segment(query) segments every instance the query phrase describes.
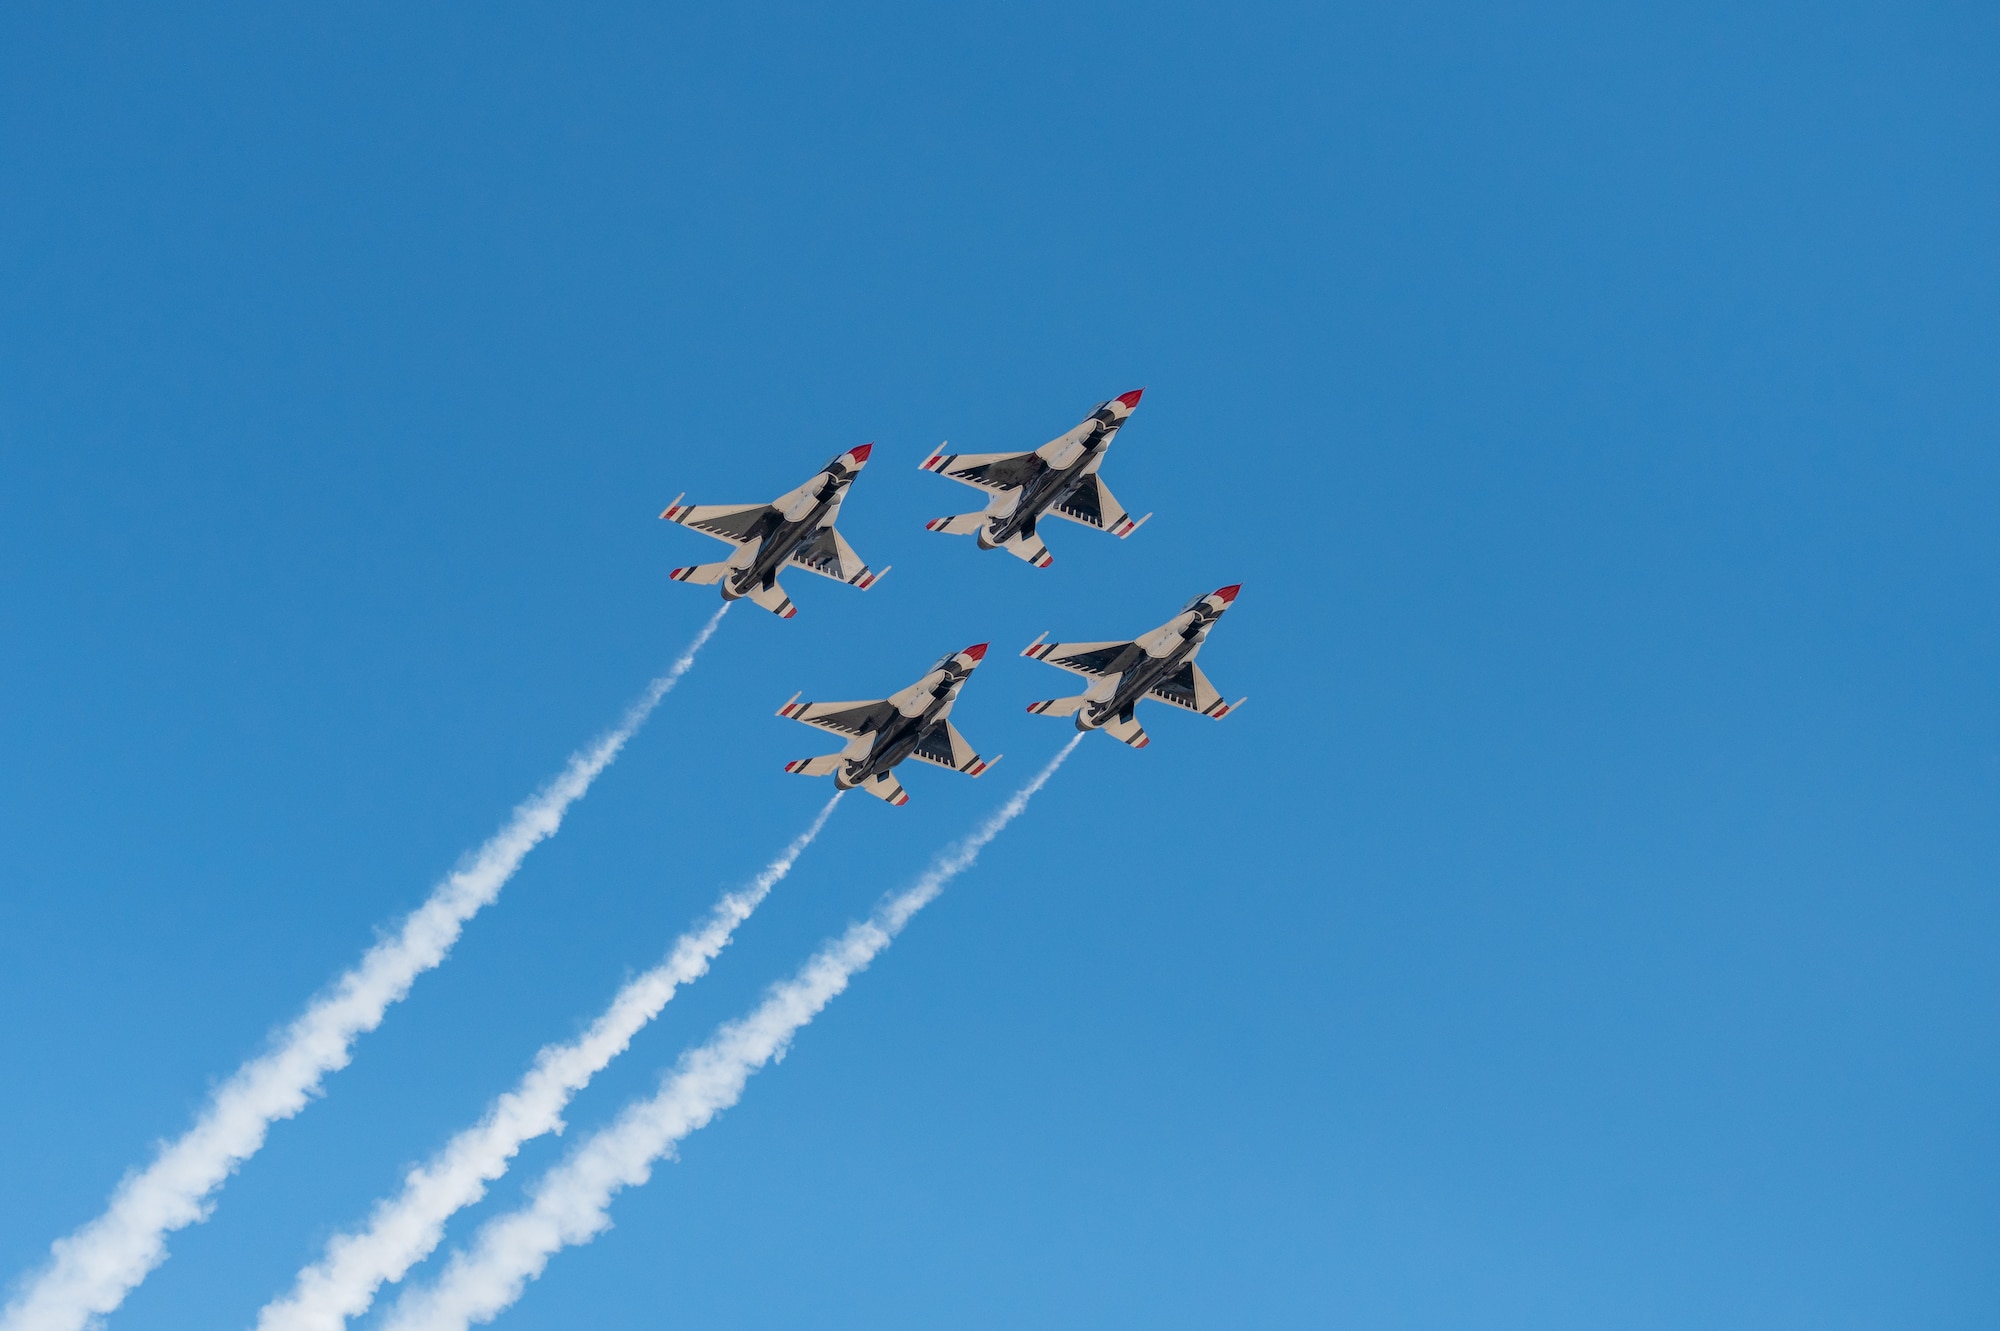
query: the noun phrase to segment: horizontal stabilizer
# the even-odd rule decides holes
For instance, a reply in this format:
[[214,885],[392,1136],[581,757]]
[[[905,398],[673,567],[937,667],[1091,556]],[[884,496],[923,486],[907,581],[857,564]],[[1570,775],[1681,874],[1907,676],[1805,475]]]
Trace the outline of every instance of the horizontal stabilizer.
[[1087,700],[1083,695],[1042,701],[1029,704],[1026,710],[1033,714],[1060,717],[1074,716],[1085,704]]
[[839,769],[846,759],[842,754],[837,753],[807,759],[795,760],[785,765],[785,770],[790,773],[813,777],[831,775]]
[[1102,728],[1106,733],[1136,749],[1146,747],[1151,739],[1132,715],[1128,713],[1105,724]]
[[797,609],[781,587],[774,580],[770,585],[756,584],[746,594],[753,602],[785,619],[794,617]]
[[674,568],[670,571],[669,576],[672,580],[692,583],[698,585],[709,585],[719,582],[731,572],[731,567],[726,561],[706,564]]
[[1128,518],[1122,519],[1109,528],[1112,534],[1121,539],[1128,537],[1154,515],[1150,512],[1135,521]]
[[860,784],[860,788],[894,806],[900,807],[907,804],[909,796],[903,788],[891,774],[881,773],[869,778]]
[[927,530],[944,534],[965,535],[976,533],[985,521],[985,515],[981,513],[972,513],[934,519],[926,523]]
[[1247,700],[1247,696],[1238,699],[1234,704],[1227,704],[1219,702],[1205,712],[1212,718],[1219,719],[1242,707]]
[[1038,568],[1045,569],[1052,565],[1054,559],[1038,535],[1017,533],[1001,544],[1001,548]]

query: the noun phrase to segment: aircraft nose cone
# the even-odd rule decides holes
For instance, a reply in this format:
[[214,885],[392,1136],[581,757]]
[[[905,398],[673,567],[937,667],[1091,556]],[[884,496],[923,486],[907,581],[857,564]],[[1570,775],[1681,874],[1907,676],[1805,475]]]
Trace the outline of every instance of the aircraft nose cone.
[[967,648],[962,654],[971,658],[975,661],[981,661],[986,653],[989,643],[980,643]]
[[1144,389],[1137,389],[1120,395],[1116,400],[1125,405],[1128,409],[1135,408],[1141,399]]
[[1217,589],[1214,595],[1221,598],[1226,603],[1232,603],[1240,590],[1241,583]]
[[848,452],[855,463],[859,464],[867,461],[872,451],[872,442],[858,446]]

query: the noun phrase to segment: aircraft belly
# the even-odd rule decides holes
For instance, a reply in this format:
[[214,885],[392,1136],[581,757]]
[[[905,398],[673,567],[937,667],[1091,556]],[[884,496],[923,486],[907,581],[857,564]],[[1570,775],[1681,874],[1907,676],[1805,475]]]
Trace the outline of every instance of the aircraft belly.
[[745,581],[745,585],[773,580],[779,570],[783,569],[794,553],[805,543],[812,529],[806,521],[787,525],[767,539],[748,571]]
[[926,724],[920,719],[911,719],[886,732],[867,759],[865,776],[887,771],[903,761],[916,748]]
[[1177,651],[1164,658],[1146,658],[1126,672],[1112,698],[1103,709],[1103,716],[1120,715],[1133,708],[1162,680],[1172,675],[1184,662],[1187,652]]
[[[1049,472],[1038,478],[1023,489],[1013,510],[1003,523],[996,523],[993,535],[996,543],[1003,542],[1015,533],[1032,535],[1040,517],[1060,503],[1075,486],[1079,475],[1068,472]],[[1051,483],[1050,477],[1065,478]]]

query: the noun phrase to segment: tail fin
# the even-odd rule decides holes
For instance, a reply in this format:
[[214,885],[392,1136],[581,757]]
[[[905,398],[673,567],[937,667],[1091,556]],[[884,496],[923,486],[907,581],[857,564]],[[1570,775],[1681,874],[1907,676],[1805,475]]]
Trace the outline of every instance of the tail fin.
[[1107,733],[1136,749],[1149,745],[1150,738],[1131,713],[1128,712],[1103,725],[1102,729]]
[[926,523],[927,530],[944,534],[959,535],[968,535],[977,532],[986,519],[985,513],[972,513],[934,519]]
[[837,771],[845,761],[844,754],[836,753],[812,758],[792,761],[786,764],[785,770],[790,773],[813,777],[830,775]]
[[669,576],[672,580],[692,583],[698,585],[709,585],[719,582],[732,571],[730,566],[726,561],[706,564],[674,568],[670,571]]
[[894,806],[900,807],[907,804],[909,798],[906,792],[890,773],[880,773],[862,782],[860,788]]
[[796,615],[796,607],[780,586],[774,580],[770,585],[754,584],[747,595],[753,602],[783,618],[789,619]]
[[1026,710],[1033,714],[1066,717],[1074,716],[1087,703],[1087,697],[1083,695],[1047,700],[1029,704]]

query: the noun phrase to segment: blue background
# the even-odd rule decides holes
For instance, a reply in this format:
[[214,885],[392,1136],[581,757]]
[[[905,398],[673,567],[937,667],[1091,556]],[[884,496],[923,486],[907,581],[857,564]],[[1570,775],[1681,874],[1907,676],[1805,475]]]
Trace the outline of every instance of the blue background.
[[[1021,710],[1070,678],[1014,655],[1031,637],[1131,637],[1223,582],[1246,585],[1202,662],[1243,712],[1220,724],[1155,707],[1145,752],[1092,738],[1036,805],[733,1109],[526,1294],[506,1326],[1988,1327],[2000,1320],[2000,1043],[1996,1043],[2000,425],[2000,18],[1987,4],[1393,6],[590,6],[11,6],[0,43],[0,1269],[27,1270],[230,1071],[665,666],[717,602],[664,576],[725,548],[654,519],[668,501],[763,501],[853,443],[877,441],[841,526],[888,579],[866,595],[796,573],[789,624],[744,605],[622,760],[308,1112],[282,1126],[112,1322],[119,1328],[244,1325],[317,1249],[785,841],[829,792],[779,770],[827,738],[771,717],[785,697],[878,697],[970,641],[995,643],[956,719],[1003,766],[977,783],[920,768],[903,811],[856,798],[724,959],[575,1104],[571,1140],[1003,799],[1068,733]],[[1046,573],[921,528],[977,496],[916,469],[927,452],[1034,448],[1113,393],[1146,386],[1104,474],[1147,527],[1124,543],[1059,523]],[[504,1204],[564,1146],[541,1141],[495,1195]]]

